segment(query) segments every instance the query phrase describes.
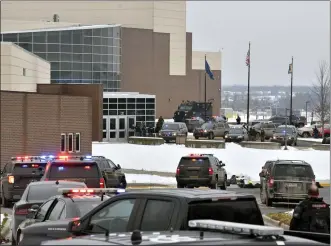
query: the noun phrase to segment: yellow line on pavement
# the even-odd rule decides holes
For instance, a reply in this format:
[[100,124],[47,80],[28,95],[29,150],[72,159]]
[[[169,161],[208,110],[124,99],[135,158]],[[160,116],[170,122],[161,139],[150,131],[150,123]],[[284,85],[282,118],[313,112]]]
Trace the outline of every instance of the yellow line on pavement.
[[321,183],[319,184],[323,187],[330,187],[330,183]]

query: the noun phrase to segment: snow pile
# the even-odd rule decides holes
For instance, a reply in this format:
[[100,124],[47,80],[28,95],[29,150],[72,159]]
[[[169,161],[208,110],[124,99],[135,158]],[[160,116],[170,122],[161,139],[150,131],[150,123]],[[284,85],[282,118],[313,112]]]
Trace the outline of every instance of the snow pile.
[[293,214],[294,210],[290,210],[292,211],[284,212],[287,214],[293,216]]
[[329,180],[330,166],[330,153],[327,151],[319,151],[315,150],[305,151],[289,149],[290,150],[266,150],[245,148],[233,143],[226,144],[226,149],[207,149],[187,148],[183,145],[170,145],[166,144],[158,146],[149,146],[129,144],[119,144],[111,143],[105,144],[93,143],[92,148],[92,154],[105,156],[126,169],[139,169],[168,172],[175,172],[179,161],[182,156],[194,153],[210,153],[215,155],[226,164],[225,168],[229,174],[236,174],[240,173],[251,178],[254,182],[260,180],[259,173],[262,167],[266,161],[281,159],[304,160],[312,165],[314,171],[316,176],[316,180]]
[[322,143],[322,139],[320,138],[298,138],[298,140],[311,141],[311,142]]
[[163,184],[168,185],[177,184],[176,179],[173,177],[164,177],[155,175],[145,174],[125,174],[127,182],[128,183],[134,183],[141,184],[145,183],[158,184]]

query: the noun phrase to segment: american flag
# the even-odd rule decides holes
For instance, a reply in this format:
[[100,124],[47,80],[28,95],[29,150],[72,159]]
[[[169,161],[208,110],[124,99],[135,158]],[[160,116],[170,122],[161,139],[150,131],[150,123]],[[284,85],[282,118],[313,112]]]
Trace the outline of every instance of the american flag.
[[247,53],[246,60],[246,66],[250,66],[250,47]]

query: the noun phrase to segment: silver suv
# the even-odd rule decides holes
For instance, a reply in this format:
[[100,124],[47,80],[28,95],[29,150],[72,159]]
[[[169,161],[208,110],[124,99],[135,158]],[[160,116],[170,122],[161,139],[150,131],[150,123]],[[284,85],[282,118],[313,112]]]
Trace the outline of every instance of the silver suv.
[[261,134],[261,130],[263,129],[265,133],[265,139],[268,139],[272,138],[274,133],[275,133],[277,126],[278,125],[270,121],[265,121],[267,122],[261,122],[254,125],[252,127],[256,132],[256,139],[260,139]]
[[271,138],[271,142],[277,142],[282,144],[280,145],[285,145],[285,139],[287,139],[287,145],[292,146],[290,145],[294,145],[297,146],[297,142],[298,134],[296,127],[292,125],[281,125],[277,127],[272,139]]

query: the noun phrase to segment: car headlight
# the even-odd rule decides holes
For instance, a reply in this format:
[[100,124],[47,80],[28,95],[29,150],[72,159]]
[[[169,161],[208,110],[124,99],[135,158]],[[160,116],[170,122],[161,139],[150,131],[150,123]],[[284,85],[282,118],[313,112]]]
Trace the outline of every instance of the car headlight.
[[228,135],[225,135],[225,138],[228,138]]
[[208,130],[204,130],[205,134],[207,131]]
[[273,136],[273,139],[276,139],[276,136]]
[[173,136],[176,136],[176,133],[173,133]]

